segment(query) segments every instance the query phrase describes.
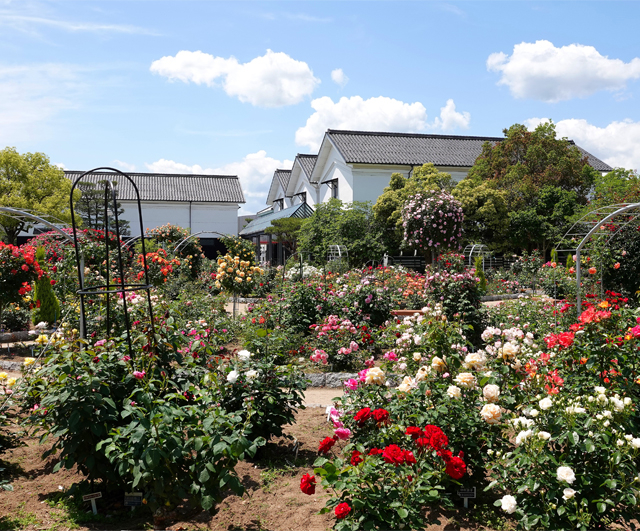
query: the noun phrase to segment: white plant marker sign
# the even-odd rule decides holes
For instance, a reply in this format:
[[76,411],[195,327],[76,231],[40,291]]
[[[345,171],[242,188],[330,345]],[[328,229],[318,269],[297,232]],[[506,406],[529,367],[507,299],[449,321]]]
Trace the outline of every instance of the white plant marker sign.
[[463,498],[464,502],[464,508],[468,508],[468,500],[471,499],[475,499],[476,497],[476,487],[472,487],[474,488],[461,488],[457,493],[459,497]]
[[90,500],[93,513],[95,515],[97,514],[97,510],[96,501],[94,500],[101,498],[102,496],[101,492],[91,493],[93,494],[84,495],[83,498],[84,503],[85,502]]

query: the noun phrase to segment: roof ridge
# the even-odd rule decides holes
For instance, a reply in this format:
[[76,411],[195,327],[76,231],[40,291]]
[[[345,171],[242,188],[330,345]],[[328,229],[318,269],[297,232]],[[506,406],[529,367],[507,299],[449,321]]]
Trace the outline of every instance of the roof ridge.
[[300,153],[296,154],[296,157],[312,157],[316,158],[319,156],[316,154],[305,154]]
[[340,130],[334,129],[328,129],[326,134],[347,134],[373,136],[386,136],[407,137],[430,138],[455,139],[462,140],[491,140],[500,141],[505,140],[505,137],[492,137],[463,135],[447,135],[418,133],[411,133],[375,131]]
[[[193,174],[171,173],[136,172],[122,172],[129,176],[146,176],[169,177],[188,177],[225,178],[238,179],[238,175],[208,174]],[[119,173],[110,171],[97,171],[88,173],[87,175],[120,175]],[[86,171],[70,170],[62,170],[67,174],[82,174]]]

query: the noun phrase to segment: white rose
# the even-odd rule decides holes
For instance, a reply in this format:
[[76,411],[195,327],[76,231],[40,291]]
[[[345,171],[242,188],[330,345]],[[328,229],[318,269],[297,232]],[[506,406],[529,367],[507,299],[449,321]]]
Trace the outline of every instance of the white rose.
[[607,397],[603,394],[599,394],[597,397],[597,400],[602,403],[607,403],[608,401]]
[[513,358],[518,354],[519,347],[513,343],[507,342],[502,348],[499,352],[503,359],[506,360]]
[[614,409],[619,412],[624,410],[624,403],[623,401],[616,398],[611,398],[610,401],[614,406]]
[[450,398],[454,398],[456,399],[461,397],[461,389],[458,387],[453,385],[448,387],[447,392],[447,393]]
[[415,361],[419,361],[423,358],[422,357],[421,353],[417,352],[416,352],[414,353],[413,354],[413,360]]
[[416,383],[424,380],[428,377],[430,369],[429,367],[424,367],[424,366],[420,368],[416,374],[415,379]]
[[489,402],[493,403],[497,402],[498,398],[500,394],[500,389],[498,385],[492,384],[487,384],[483,389],[483,395],[485,399]]
[[534,409],[532,409],[529,411],[529,415],[534,418],[536,418],[539,414],[538,410]]
[[463,366],[466,369],[480,370],[485,366],[486,362],[486,357],[483,352],[477,352],[475,353],[471,353],[466,356],[464,361]]
[[630,443],[634,448],[639,449],[640,449],[640,438],[633,438],[630,442]]
[[548,397],[546,397],[539,401],[539,406],[542,410],[546,410],[552,407],[553,403],[551,399]]
[[532,434],[532,430],[522,430],[524,431],[520,431],[516,438],[515,442],[515,446],[519,446],[529,438]]
[[468,388],[473,388],[476,384],[476,380],[475,376],[471,373],[459,373],[454,380],[457,383],[463,387]]
[[569,488],[565,488],[563,491],[563,498],[565,501],[570,499],[574,497],[576,491],[573,489]]
[[625,397],[623,400],[624,405],[626,405],[627,406],[632,404],[632,399],[629,397]]
[[488,403],[481,410],[480,414],[485,421],[490,424],[496,424],[500,422],[501,416],[501,408],[495,404]]
[[239,375],[238,371],[232,370],[227,376],[227,381],[232,384],[234,384],[237,380],[239,376]]
[[258,372],[255,370],[250,370],[245,373],[247,380],[251,380],[255,379],[258,375]]
[[570,467],[562,466],[557,468],[557,477],[558,481],[565,481],[571,485],[576,479],[574,471]]
[[396,388],[399,392],[407,393],[412,390],[411,389],[415,387],[415,385],[413,379],[409,376],[405,376],[402,383]]
[[537,435],[540,439],[545,440],[549,440],[551,436],[550,433],[549,433],[545,431],[539,431]]
[[622,439],[618,439],[616,442],[617,446],[623,446],[625,443],[626,442]]
[[605,388],[601,386],[598,386],[594,388],[596,392],[596,393],[600,394],[604,394],[606,393],[606,389]]
[[238,352],[237,356],[240,360],[244,361],[249,360],[252,355],[249,351],[245,350],[242,350]]
[[501,507],[506,513],[511,514],[515,512],[517,505],[517,501],[513,496],[509,495],[505,495],[501,500]]
[[374,384],[383,385],[385,382],[385,374],[381,369],[377,367],[372,368],[368,369],[366,374],[365,381],[366,384]]

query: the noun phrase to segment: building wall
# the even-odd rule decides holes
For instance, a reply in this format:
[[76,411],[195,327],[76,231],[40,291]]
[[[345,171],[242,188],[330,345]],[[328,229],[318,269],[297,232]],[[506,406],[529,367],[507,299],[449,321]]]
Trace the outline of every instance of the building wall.
[[[344,202],[352,202],[354,199],[354,183],[353,179],[352,168],[344,163],[342,157],[336,150],[332,148],[325,164],[323,173],[320,177],[319,182],[323,183],[330,180],[338,179],[338,199]],[[327,184],[321,184],[319,192],[319,198],[320,202],[327,202],[332,196],[332,191]]]
[[[190,228],[192,233],[204,231],[214,231],[224,234],[237,235],[237,230],[238,204],[200,203],[177,202],[173,203],[161,202],[143,202],[142,207],[142,215],[145,230],[164,225],[170,223],[185,228]],[[135,202],[121,201],[121,205],[124,210],[123,218],[130,222],[132,238],[140,235],[137,207]]]

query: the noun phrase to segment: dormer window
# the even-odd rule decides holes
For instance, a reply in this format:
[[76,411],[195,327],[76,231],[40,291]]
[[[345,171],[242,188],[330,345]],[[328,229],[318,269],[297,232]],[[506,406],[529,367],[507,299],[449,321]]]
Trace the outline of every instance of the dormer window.
[[282,198],[274,201],[274,205],[277,206],[276,211],[279,211],[284,209],[284,198]]
[[327,184],[331,191],[331,198],[338,198],[338,179],[331,179],[333,180],[326,181],[325,184]]
[[307,192],[301,192],[297,194],[296,193],[294,197],[298,197],[300,203],[306,203],[307,201]]

